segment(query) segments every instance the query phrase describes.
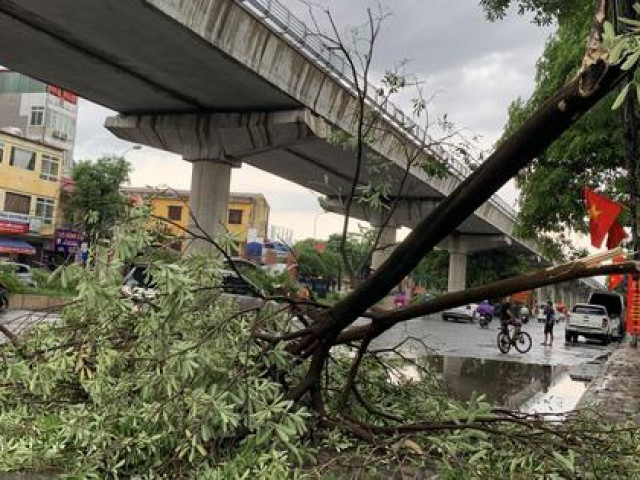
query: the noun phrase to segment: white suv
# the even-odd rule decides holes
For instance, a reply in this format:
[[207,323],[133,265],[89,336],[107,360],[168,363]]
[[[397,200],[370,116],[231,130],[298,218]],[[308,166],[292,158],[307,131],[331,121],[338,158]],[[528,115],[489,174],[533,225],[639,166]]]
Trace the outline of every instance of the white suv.
[[591,304],[576,304],[573,308],[566,325],[565,334],[565,340],[568,342],[576,342],[580,334],[588,339],[598,339],[605,345],[610,343],[611,339],[616,336],[619,329],[619,317],[611,317],[604,306]]

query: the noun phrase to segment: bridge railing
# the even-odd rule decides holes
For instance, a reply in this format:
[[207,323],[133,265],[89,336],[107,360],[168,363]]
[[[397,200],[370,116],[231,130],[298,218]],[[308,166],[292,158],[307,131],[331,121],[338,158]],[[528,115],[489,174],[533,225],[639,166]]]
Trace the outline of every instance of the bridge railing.
[[[240,4],[259,17],[269,26],[327,71],[337,81],[353,93],[357,92],[356,86],[351,67],[341,54],[337,53],[336,49],[326,44],[318,33],[309,29],[306,24],[299,19],[284,5],[278,0],[235,0]],[[419,147],[428,136],[422,127],[418,124],[399,107],[386,99],[382,105],[376,98],[368,96],[368,102],[380,112],[385,120],[406,133]],[[472,172],[471,168],[463,162],[447,153],[441,147],[435,153],[446,161],[449,170],[461,180],[469,176]],[[516,218],[516,212],[506,201],[496,194],[489,200],[492,204],[512,219]]]

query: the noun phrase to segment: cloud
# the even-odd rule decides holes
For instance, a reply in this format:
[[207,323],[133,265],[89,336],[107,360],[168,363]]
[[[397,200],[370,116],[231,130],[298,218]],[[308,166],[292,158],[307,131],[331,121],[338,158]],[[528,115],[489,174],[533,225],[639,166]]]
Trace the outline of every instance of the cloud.
[[[486,21],[476,0],[398,0],[388,3],[391,14],[387,19],[381,33],[375,58],[374,71],[382,72],[404,58],[410,60],[407,70],[424,80],[425,95],[439,92],[430,107],[435,115],[446,113],[453,122],[470,135],[481,134],[483,147],[490,147],[499,137],[507,117],[507,106],[518,96],[528,96],[532,90],[536,61],[541,53],[550,30],[531,25],[528,19],[513,14],[501,22],[493,24]],[[232,191],[263,192],[271,206],[271,222],[294,229],[297,238],[312,237],[315,222],[319,233],[324,236],[341,230],[342,222],[335,214],[316,217],[321,211],[314,194],[305,188],[245,165],[232,172]],[[127,158],[133,163],[132,185],[154,185],[165,184],[175,188],[189,188],[191,176],[191,166],[177,155],[148,148],[128,151]],[[123,154],[132,145],[118,139],[103,127],[105,117],[116,113],[84,100],[79,105],[77,138],[75,154],[77,159],[95,158],[106,153]],[[366,14],[366,2],[346,2],[342,0],[315,0],[319,5],[331,8],[340,25],[361,24]],[[306,6],[299,0],[287,0],[287,4],[298,14],[308,18]],[[512,202],[516,195],[514,186],[502,190]],[[411,95],[407,94],[398,100],[407,111]]]

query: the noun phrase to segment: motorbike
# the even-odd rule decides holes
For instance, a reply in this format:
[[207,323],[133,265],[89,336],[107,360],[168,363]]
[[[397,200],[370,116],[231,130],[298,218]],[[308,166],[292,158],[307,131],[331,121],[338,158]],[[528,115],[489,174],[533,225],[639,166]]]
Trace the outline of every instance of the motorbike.
[[482,314],[484,315],[480,315],[478,319],[478,323],[481,328],[488,328],[489,323],[492,321],[492,316],[489,314]]

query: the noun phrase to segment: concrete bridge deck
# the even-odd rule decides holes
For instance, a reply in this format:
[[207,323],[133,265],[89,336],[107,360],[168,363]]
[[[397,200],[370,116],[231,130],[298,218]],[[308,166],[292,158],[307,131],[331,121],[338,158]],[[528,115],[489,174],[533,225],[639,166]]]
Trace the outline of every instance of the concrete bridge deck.
[[[212,221],[205,221],[205,228],[214,231],[225,206],[231,168],[243,161],[329,196],[334,202],[349,191],[354,174],[354,154],[331,142],[333,131],[355,132],[357,101],[343,61],[275,0],[47,0],[5,0],[0,3],[0,42],[4,47],[0,63],[28,75],[65,88],[121,113],[107,122],[107,127],[121,138],[181,154],[187,160],[194,162],[193,204]],[[450,172],[444,178],[434,177],[414,167],[400,195],[402,199],[391,225],[410,227],[459,186],[470,171],[459,159],[428,147],[420,153],[422,162],[442,156]],[[420,148],[421,132],[406,115],[391,105],[385,105],[371,150],[389,162],[385,180],[397,191],[407,165],[406,148]],[[536,246],[514,236],[514,211],[495,195],[457,228],[457,236],[495,236],[523,251],[538,254]],[[371,213],[362,208],[355,211],[356,216],[374,222]],[[366,170],[359,181],[364,184],[372,179]],[[369,107],[380,108],[374,99],[369,100]]]

